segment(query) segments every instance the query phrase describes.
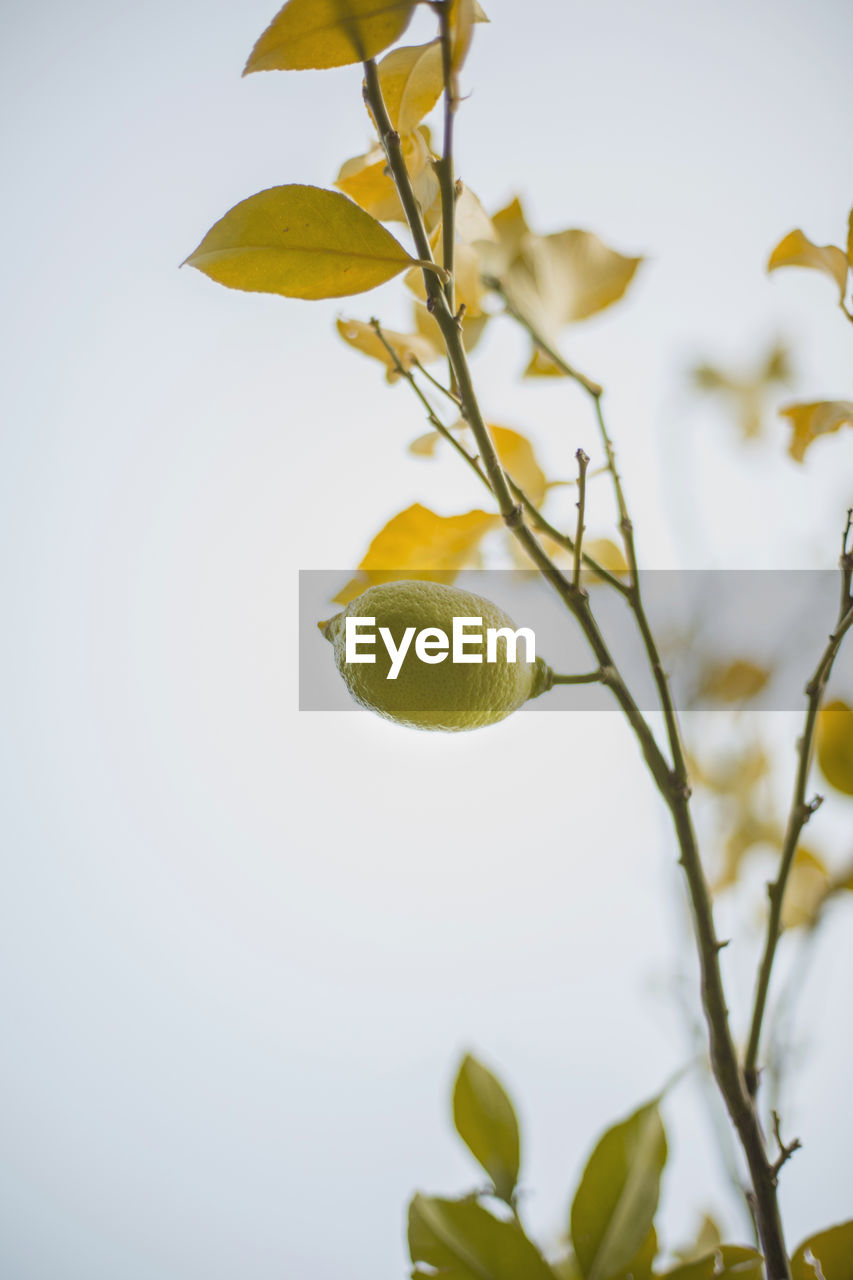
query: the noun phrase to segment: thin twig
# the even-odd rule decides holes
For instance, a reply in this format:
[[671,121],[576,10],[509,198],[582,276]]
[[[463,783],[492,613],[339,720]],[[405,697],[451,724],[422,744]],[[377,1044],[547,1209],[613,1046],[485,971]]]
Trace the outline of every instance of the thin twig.
[[417,357],[412,356],[411,361],[412,367],[416,368],[432,385],[459,408],[461,405],[458,395],[433,376],[423,365]]
[[576,382],[592,400],[608,470],[612,477],[619,519],[619,526],[630,574],[631,587],[627,595],[635,616],[656,686],[665,721],[674,770],[682,786],[689,787],[688,772],[676,712],[658,648],[646,614],[640,586],[638,563],[632,525],[616,460],[615,451],[607,426],[602,406],[603,388],[571,365],[544,337],[535,325],[516,307],[501,280],[486,276],[484,283],[503,299],[507,313],[526,331],[533,342],[565,375]]
[[785,893],[802,830],[821,803],[819,795],[808,801],[806,795],[818,715],[828,679],[844,638],[853,625],[853,603],[847,600],[811,679],[806,687],[807,706],[803,731],[798,743],[798,762],[791,804],[776,879],[767,886],[770,908],[764,949],[757,979],[750,1030],[744,1065],[747,1086],[751,1095],[756,1096],[758,1085],[758,1059],[763,1021],[777,946],[782,930],[782,912]]
[[395,372],[407,381],[424,408],[430,423],[442,437],[450,443],[456,451],[472,469],[485,486],[490,489],[488,477],[484,473],[476,457],[470,454],[447,426],[441,420],[419,386],[411,371],[403,365],[396,351],[387,339],[377,318],[372,317],[370,323],[390,358]]
[[778,1113],[774,1110],[772,1114],[774,1136],[775,1136],[779,1149],[779,1155],[772,1165],[773,1174],[777,1178],[781,1169],[797,1150],[801,1149],[802,1145],[800,1139],[796,1138],[789,1144],[784,1143],[781,1134],[780,1119]]
[[847,546],[853,524],[853,508],[848,508],[845,526],[842,537],[842,547],[840,559],[840,564],[842,581],[841,590],[841,603],[840,608],[842,615],[846,608],[853,604],[853,594],[850,589],[853,582],[853,551]]
[[576,505],[578,510],[573,565],[573,584],[576,589],[580,587],[580,575],[583,537],[585,530],[584,518],[585,512],[586,482],[586,473],[589,462],[589,458],[583,450],[579,448],[575,454],[578,464],[578,501]]
[[604,674],[600,669],[592,672],[580,674],[558,674],[554,673],[552,677],[552,685],[576,685],[596,683],[601,683],[605,678]]
[[487,276],[482,279],[486,287],[500,296],[504,304],[505,311],[527,330],[535,346],[557,366],[563,374],[578,383],[589,395],[596,397],[602,394],[603,388],[597,383],[569,364],[561,354],[553,348],[536,327],[518,311],[502,282],[497,277]]

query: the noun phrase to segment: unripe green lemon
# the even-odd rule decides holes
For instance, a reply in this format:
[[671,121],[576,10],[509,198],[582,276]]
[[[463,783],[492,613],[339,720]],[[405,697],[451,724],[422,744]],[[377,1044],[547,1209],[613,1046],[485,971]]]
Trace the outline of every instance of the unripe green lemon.
[[[553,673],[540,657],[528,662],[524,637],[519,637],[514,662],[509,662],[506,639],[498,636],[495,662],[486,662],[486,633],[488,628],[518,630],[512,620],[489,600],[467,591],[423,580],[403,580],[370,587],[324,626],[324,635],[333,644],[336,664],[353,698],[363,706],[399,724],[426,729],[462,732],[498,722],[552,686]],[[460,663],[452,660],[453,618],[482,618],[482,630],[470,625],[468,655],[480,654],[481,662]],[[452,646],[442,661],[424,662],[416,652],[416,635],[425,629],[440,629]],[[346,618],[374,618],[376,623],[363,628],[358,653],[375,656],[375,662],[347,662],[346,657]],[[394,649],[399,649],[408,628],[416,628],[394,680],[388,678],[393,661],[379,631],[384,627],[391,633]],[[376,636],[373,644],[364,643],[368,633]],[[435,655],[441,642],[431,637]],[[478,646],[472,640],[481,633],[483,642]]]

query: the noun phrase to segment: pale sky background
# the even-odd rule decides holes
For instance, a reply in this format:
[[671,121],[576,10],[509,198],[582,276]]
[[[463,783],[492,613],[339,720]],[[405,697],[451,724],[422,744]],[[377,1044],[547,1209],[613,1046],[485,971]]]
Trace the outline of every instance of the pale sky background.
[[[476,735],[417,735],[365,715],[297,712],[296,571],[353,567],[384,520],[415,500],[449,513],[482,503],[472,479],[448,458],[429,465],[404,453],[423,426],[418,408],[333,333],[338,313],[401,322],[407,313],[398,284],[370,297],[312,305],[226,291],[179,264],[231,204],[287,180],[330,185],[340,163],[370,141],[357,70],[239,77],[246,55],[273,12],[258,0],[155,0],[139,5],[33,0],[3,15],[3,240],[1,523],[2,801],[0,1274],[7,1280],[257,1280],[301,1274],[367,1280],[404,1275],[403,1208],[413,1189],[461,1193],[479,1178],[449,1128],[447,1092],[459,1054],[471,1047],[501,1073],[516,1099],[525,1130],[524,1213],[544,1241],[557,1238],[581,1167],[598,1132],[653,1094],[690,1055],[664,987],[675,965],[693,978],[671,838],[629,736],[617,715],[523,715]],[[684,369],[698,357],[749,368],[776,335],[794,345],[796,398],[851,397],[851,336],[826,281],[805,274],[763,275],[769,249],[795,225],[821,243],[842,241],[852,200],[853,12],[846,0],[723,0],[710,4],[491,0],[462,82],[471,95],[459,115],[458,170],[492,210],[520,191],[536,228],[590,227],[620,250],[648,256],[624,305],[566,335],[566,352],[604,384],[645,564],[658,567],[831,567],[853,478],[853,435],[818,444],[802,469],[786,458],[787,430],[771,416],[766,440],[743,452],[727,419],[686,392]],[[792,1246],[810,1231],[851,1216],[850,995],[853,907],[832,913],[801,1006],[801,1055],[789,1084],[784,1122],[805,1144],[785,1173],[781,1197]],[[494,418],[529,430],[555,474],[595,438],[586,403],[567,386],[521,384],[525,346],[502,321],[475,360],[485,406]],[[679,1244],[709,1208],[743,1238],[694,1081],[684,1081],[665,1106],[672,1153],[660,1217],[665,1243]],[[722,907],[720,932],[739,931],[724,959],[739,1027],[751,988],[750,910]],[[849,853],[853,800],[820,814],[822,848],[839,860]],[[780,789],[787,790],[798,718],[779,715],[759,727],[780,745]],[[593,531],[609,531],[603,501]]]

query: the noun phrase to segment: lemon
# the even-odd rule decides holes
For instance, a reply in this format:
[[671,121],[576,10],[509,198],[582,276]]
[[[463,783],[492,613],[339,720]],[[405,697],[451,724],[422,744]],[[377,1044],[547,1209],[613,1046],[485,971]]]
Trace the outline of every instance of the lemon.
[[[353,698],[363,706],[399,724],[430,730],[465,731],[496,723],[552,686],[553,673],[541,657],[528,662],[525,638],[519,635],[514,661],[505,637],[496,637],[492,661],[487,661],[487,629],[518,631],[511,619],[489,600],[467,591],[423,580],[401,580],[370,587],[324,626],[324,635],[333,644],[336,664]],[[482,619],[481,628],[468,622],[465,652],[469,661],[453,661],[454,619]],[[346,642],[347,618],[374,618],[371,624],[359,624],[360,634],[351,655],[374,657],[374,661],[347,661]],[[447,640],[442,650],[441,632]]]

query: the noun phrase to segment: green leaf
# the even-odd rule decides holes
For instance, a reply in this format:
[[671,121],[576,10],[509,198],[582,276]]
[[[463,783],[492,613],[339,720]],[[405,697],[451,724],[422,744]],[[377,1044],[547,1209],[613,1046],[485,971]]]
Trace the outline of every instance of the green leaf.
[[[416,1195],[409,1208],[408,1237],[412,1261],[438,1269],[442,1280],[554,1280],[554,1274],[535,1246],[515,1222],[497,1219],[472,1198],[455,1201]],[[415,1276],[426,1276],[424,1272],[416,1269]]]
[[853,1221],[828,1229],[809,1238],[800,1245],[792,1257],[792,1280],[853,1280]]
[[643,1247],[652,1226],[659,1196],[661,1174],[667,1157],[666,1137],[656,1101],[642,1107],[627,1119],[606,1132],[598,1142],[588,1162],[573,1202],[571,1213],[572,1242],[585,1280],[609,1280],[622,1272]]
[[305,185],[285,185],[262,191],[237,204],[216,223],[185,262],[222,284],[242,290],[274,293],[303,300],[345,296],[373,289],[412,265],[414,260],[384,227],[341,193]]
[[[762,1256],[753,1248],[744,1246],[723,1245],[702,1259],[686,1264],[666,1273],[660,1280],[763,1280],[764,1272]],[[812,1275],[808,1280],[816,1280]]]
[[643,1245],[637,1254],[618,1276],[616,1280],[652,1280],[652,1270],[654,1261],[658,1251],[658,1242],[656,1230],[652,1227]]
[[673,1251],[675,1255],[681,1262],[686,1263],[702,1259],[721,1244],[721,1237],[716,1222],[709,1215],[705,1214],[700,1223],[693,1241],[689,1244]]
[[415,6],[415,0],[289,0],[258,39],[248,59],[243,74],[274,69],[325,69],[363,61],[376,55],[400,38],[408,25]]
[[476,1159],[491,1178],[498,1196],[509,1203],[517,1182],[520,1162],[520,1140],[518,1123],[511,1101],[497,1078],[471,1055],[465,1055],[457,1076],[453,1093],[453,1115],[457,1131]]

